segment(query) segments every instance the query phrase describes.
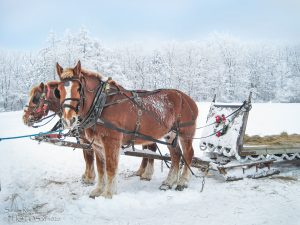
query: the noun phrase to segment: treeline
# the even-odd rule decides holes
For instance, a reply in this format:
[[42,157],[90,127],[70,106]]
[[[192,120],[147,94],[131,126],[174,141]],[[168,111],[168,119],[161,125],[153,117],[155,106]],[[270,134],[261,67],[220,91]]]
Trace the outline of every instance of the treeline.
[[82,28],[74,34],[68,31],[62,37],[58,37],[54,32],[50,32],[46,42],[46,46],[39,51],[31,52],[24,52],[0,50],[0,111],[20,110],[27,103],[29,89],[43,81],[57,79],[54,63],[58,62],[65,67],[73,67],[79,58],[85,68],[97,71],[108,77],[110,76],[125,87],[135,89],[177,88],[190,95],[197,101],[211,101],[214,94],[217,94],[217,101],[231,102],[241,101],[248,96],[249,91],[253,92],[253,100],[257,102],[300,102],[300,45],[275,44],[269,43],[257,43],[242,41],[223,34],[213,34],[207,38],[202,40],[186,42],[161,42],[155,47],[145,47],[145,43],[135,44],[126,44],[116,47],[108,47],[95,38],[91,37],[86,29]]

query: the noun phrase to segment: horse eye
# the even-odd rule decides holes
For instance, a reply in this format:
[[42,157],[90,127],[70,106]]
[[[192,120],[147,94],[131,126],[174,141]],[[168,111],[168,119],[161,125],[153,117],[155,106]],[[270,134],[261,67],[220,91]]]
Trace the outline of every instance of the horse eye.
[[54,90],[54,94],[56,98],[60,99],[60,92],[57,88]]
[[37,105],[39,102],[39,97],[35,96],[34,95],[32,102]]
[[79,92],[81,92],[81,86],[80,84],[77,90]]

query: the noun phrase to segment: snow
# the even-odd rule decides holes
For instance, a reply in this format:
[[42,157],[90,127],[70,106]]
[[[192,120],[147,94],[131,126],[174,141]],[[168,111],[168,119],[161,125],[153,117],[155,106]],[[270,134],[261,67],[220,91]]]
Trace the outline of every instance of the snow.
[[159,96],[149,95],[149,96],[142,98],[142,104],[145,109],[152,111],[154,110],[154,111],[158,116],[161,121],[163,121],[165,120],[166,102],[166,95]]
[[[131,225],[146,224],[202,224],[231,225],[236,224],[251,225],[266,224],[275,225],[279,224],[292,225],[299,225],[300,193],[300,177],[299,162],[286,162],[275,165],[281,170],[280,176],[255,180],[249,179],[233,182],[224,182],[221,176],[211,170],[206,179],[204,191],[200,193],[202,179],[191,178],[189,188],[181,192],[173,190],[161,191],[158,188],[163,180],[167,176],[168,170],[165,165],[161,173],[161,161],[155,161],[155,171],[152,181],[140,181],[138,177],[129,176],[138,168],[141,159],[122,155],[120,159],[118,181],[118,194],[111,199],[97,198],[93,200],[88,197],[94,186],[86,186],[81,183],[81,176],[84,170],[84,163],[82,151],[40,143],[28,139],[19,139],[0,142],[0,178],[1,182],[0,203],[0,224],[7,224],[11,222],[17,222],[15,215],[23,216],[23,221],[17,224],[102,224]],[[276,134],[286,131],[290,133],[300,133],[300,127],[297,121],[300,110],[300,104],[273,104],[254,104],[250,114],[247,129],[247,134]],[[22,112],[0,113],[0,137],[28,134],[47,130],[46,128],[34,129],[25,127],[22,123]],[[204,124],[210,103],[198,103],[200,114],[198,127]],[[194,146],[196,155],[200,155],[199,141],[195,141]],[[202,133],[197,130],[197,137]],[[194,169],[198,175],[201,173]]]

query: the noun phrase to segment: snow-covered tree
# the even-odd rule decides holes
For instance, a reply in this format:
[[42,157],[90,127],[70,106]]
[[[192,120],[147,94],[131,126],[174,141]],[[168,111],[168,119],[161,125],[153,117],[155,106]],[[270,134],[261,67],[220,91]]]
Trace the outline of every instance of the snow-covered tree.
[[26,104],[29,89],[43,81],[58,79],[55,69],[55,63],[59,62],[63,67],[72,67],[80,59],[83,67],[92,70],[102,73],[104,76],[111,77],[126,88],[141,89],[174,88],[182,90],[198,101],[211,101],[213,95],[217,93],[217,100],[226,102],[241,101],[247,97],[249,91],[253,91],[253,100],[261,102],[300,102],[300,46],[269,43],[265,42],[252,42],[240,40],[228,35],[214,33],[205,39],[186,42],[178,42],[174,41],[159,44],[153,48],[145,47],[145,43],[132,43],[110,48],[97,39],[91,36],[87,28],[81,27],[78,32],[72,32],[68,30],[59,38],[54,31],[50,31],[43,48],[38,51],[27,52],[0,50],[0,111],[20,110]]

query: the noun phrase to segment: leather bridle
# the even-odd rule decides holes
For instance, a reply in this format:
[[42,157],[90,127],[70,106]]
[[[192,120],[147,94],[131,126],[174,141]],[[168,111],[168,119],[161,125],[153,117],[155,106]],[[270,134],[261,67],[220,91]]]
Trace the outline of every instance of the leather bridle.
[[[34,117],[34,119],[37,119],[37,114],[40,114],[42,111],[42,117],[43,117],[48,113],[49,105],[52,104],[48,100],[50,93],[50,89],[46,84],[43,92],[42,92],[37,101],[34,100],[35,96],[33,96],[33,100],[31,100],[35,105],[36,106],[25,105],[28,109],[32,109],[30,111],[30,115]],[[27,110],[24,111],[28,112]],[[35,120],[34,122],[36,122]]]
[[[80,85],[80,98],[76,98],[70,97],[71,98],[66,98],[62,101],[61,106],[62,109],[69,108],[73,110],[78,114],[79,111],[81,107],[84,107],[85,98],[84,95],[84,88],[83,83],[80,79],[76,78],[72,78],[70,79],[66,79],[61,82],[66,86],[70,85],[70,82],[74,82],[75,81],[79,83]],[[75,101],[77,102],[76,106],[74,106],[70,104],[64,103],[67,101]]]

